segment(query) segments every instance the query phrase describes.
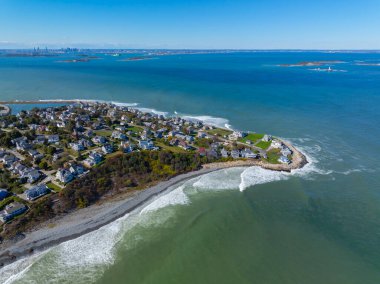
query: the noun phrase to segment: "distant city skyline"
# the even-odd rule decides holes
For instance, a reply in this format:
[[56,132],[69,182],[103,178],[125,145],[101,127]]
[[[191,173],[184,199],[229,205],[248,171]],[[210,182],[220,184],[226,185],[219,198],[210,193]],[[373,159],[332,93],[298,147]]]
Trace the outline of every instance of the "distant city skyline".
[[59,0],[55,1],[39,0],[0,0],[0,48],[31,48],[35,47],[50,48],[75,47],[79,48],[172,49],[280,49],[345,50],[365,49],[376,50],[380,49],[380,34],[377,29],[380,25],[380,0],[365,0],[361,1],[347,0],[330,1],[326,0],[314,1],[291,0],[287,1],[275,0],[209,0],[199,1],[193,0],[185,1],[151,0],[144,1],[130,0]]

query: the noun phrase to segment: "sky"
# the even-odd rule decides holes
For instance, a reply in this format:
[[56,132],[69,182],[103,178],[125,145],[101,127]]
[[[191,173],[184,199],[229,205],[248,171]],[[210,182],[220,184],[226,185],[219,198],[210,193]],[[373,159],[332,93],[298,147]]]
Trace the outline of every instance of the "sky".
[[55,48],[65,47],[112,48],[215,49],[380,49],[380,0],[197,0],[38,0],[0,0],[0,48],[28,48],[36,46]]

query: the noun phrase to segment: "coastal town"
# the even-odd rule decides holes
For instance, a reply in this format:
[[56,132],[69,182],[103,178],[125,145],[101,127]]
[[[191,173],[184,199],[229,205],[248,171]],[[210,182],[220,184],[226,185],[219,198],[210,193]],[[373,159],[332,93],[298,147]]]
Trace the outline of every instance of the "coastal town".
[[238,160],[244,161],[251,160],[269,164],[292,164],[293,150],[280,140],[269,135],[226,129],[204,124],[202,121],[185,119],[177,116],[168,117],[138,110],[139,109],[107,103],[93,102],[77,102],[68,105],[44,108],[37,108],[12,115],[8,111],[0,117],[0,219],[3,226],[24,214],[40,200],[46,196],[62,193],[70,183],[87,175],[95,168],[100,167],[108,159],[119,155],[147,151],[169,151],[173,153],[191,153],[210,162],[222,162]]

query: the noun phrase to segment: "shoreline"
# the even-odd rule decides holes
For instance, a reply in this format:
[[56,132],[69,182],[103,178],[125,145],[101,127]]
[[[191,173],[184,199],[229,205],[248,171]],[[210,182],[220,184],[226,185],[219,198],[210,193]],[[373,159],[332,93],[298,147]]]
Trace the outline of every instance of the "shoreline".
[[41,227],[33,231],[25,233],[25,237],[22,240],[0,244],[1,251],[0,256],[0,268],[28,256],[43,251],[51,247],[76,238],[96,230],[120,218],[150,201],[151,199],[167,190],[171,187],[192,178],[218,170],[218,168],[201,168],[201,169],[176,176],[166,181],[162,181],[155,185],[134,193],[132,197],[117,201],[113,200],[105,200],[103,204],[95,204],[85,208],[77,210],[55,218],[56,223],[54,227],[49,227],[48,223],[52,224],[52,221],[48,221],[41,225]]
[[[206,164],[199,170],[181,174],[137,192],[133,192],[127,197],[121,193],[112,200],[108,200],[69,213],[52,219],[44,223],[37,229],[26,233],[24,238],[18,241],[8,242],[0,244],[0,268],[28,256],[40,252],[64,242],[74,239],[98,229],[122,217],[145,204],[163,192],[176,185],[189,179],[226,168],[258,166],[269,170],[289,172],[294,169],[299,169],[308,163],[306,157],[288,142],[284,142],[294,151],[294,158],[293,163],[289,165],[283,164],[269,164],[254,160],[240,160],[227,162]],[[115,200],[118,196],[120,200]]]

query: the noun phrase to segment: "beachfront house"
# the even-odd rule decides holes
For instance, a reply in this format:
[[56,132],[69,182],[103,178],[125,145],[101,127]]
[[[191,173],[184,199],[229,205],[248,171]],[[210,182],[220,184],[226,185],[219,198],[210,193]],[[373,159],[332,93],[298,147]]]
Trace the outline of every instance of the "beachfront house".
[[240,156],[240,151],[235,149],[231,151],[231,157],[235,159],[238,159]]
[[154,143],[152,141],[148,140],[139,140],[139,147],[144,150],[153,150],[154,148]]
[[98,164],[103,160],[103,156],[100,153],[96,152],[91,152],[88,157],[88,158],[83,161],[83,164],[87,167],[92,167]]
[[225,148],[222,148],[221,152],[221,156],[224,158],[227,158],[229,153],[228,152]]
[[247,148],[241,151],[241,155],[243,158],[247,158],[254,159],[258,158],[258,155],[256,153],[252,152],[252,150]]
[[273,141],[272,140],[272,136],[270,135],[265,134],[262,139],[262,141],[267,142]]
[[67,169],[59,169],[56,174],[56,178],[61,182],[65,184],[73,180],[74,178],[73,174]]
[[290,160],[285,156],[281,156],[278,160],[278,162],[282,163],[283,164],[290,164]]
[[71,164],[69,170],[70,171],[72,175],[77,176],[83,174],[85,170],[84,169],[82,165],[76,164]]
[[28,200],[32,201],[40,197],[49,193],[50,191],[50,189],[44,184],[42,185],[38,185],[29,189],[25,191],[25,195]]
[[23,204],[18,202],[15,202],[8,204],[3,211],[0,212],[0,219],[2,222],[6,222],[23,213],[27,210],[27,207]]
[[282,147],[282,143],[280,141],[276,140],[272,140],[271,145],[272,148],[276,148],[278,149]]
[[286,146],[284,144],[281,150],[281,154],[286,157],[292,154],[292,151]]
[[109,154],[114,152],[114,150],[113,146],[109,144],[106,144],[102,146],[102,150],[104,154]]

